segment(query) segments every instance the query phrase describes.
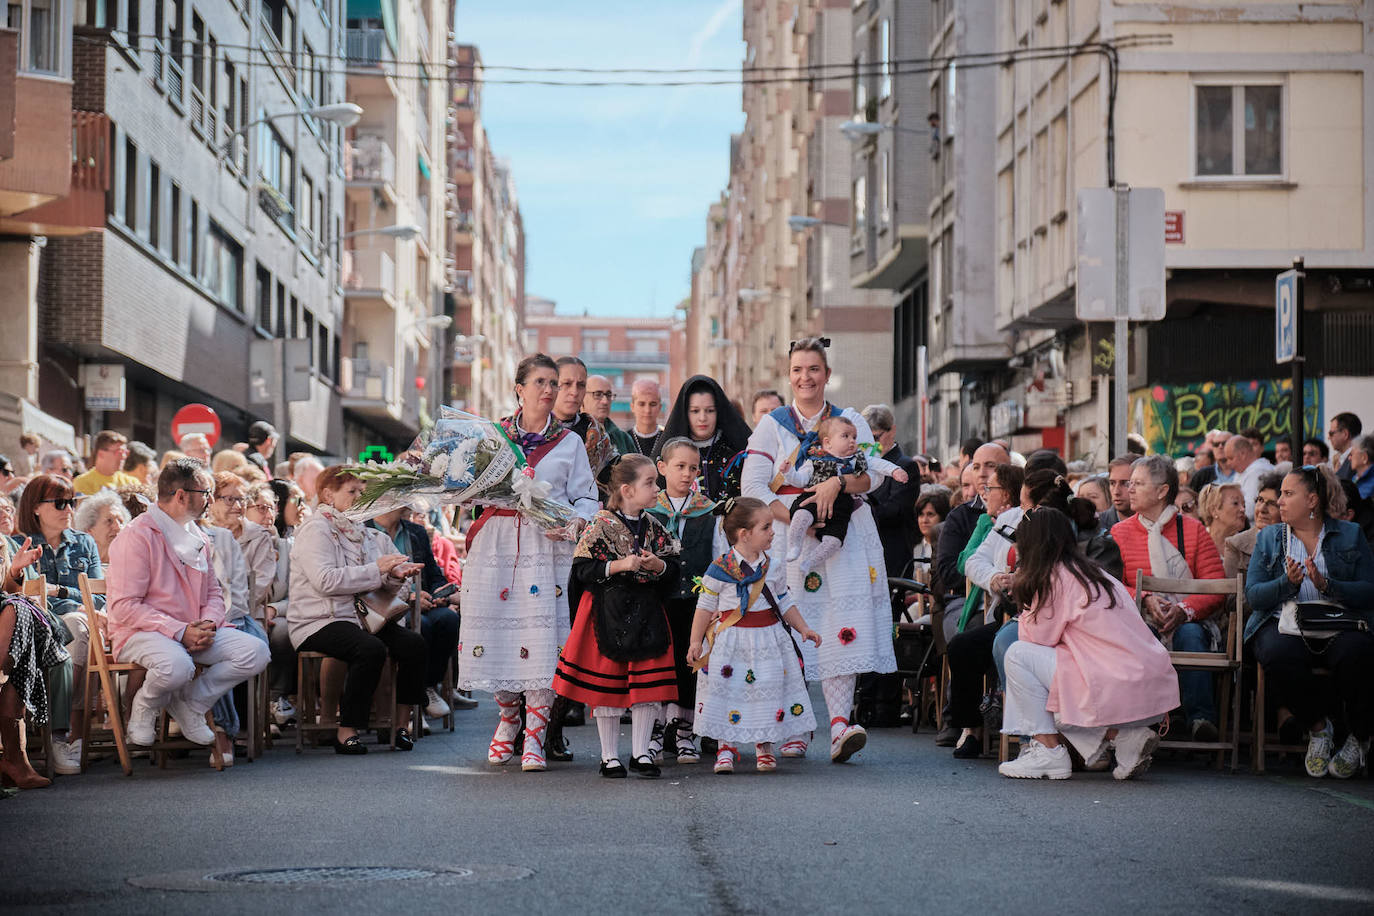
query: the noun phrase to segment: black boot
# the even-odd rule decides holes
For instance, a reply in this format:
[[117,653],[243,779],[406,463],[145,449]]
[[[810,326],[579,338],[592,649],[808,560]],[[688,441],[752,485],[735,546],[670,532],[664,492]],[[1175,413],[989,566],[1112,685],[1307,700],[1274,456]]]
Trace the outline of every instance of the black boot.
[[564,718],[571,704],[564,696],[556,696],[550,708],[549,720],[545,735],[544,747],[546,759],[551,762],[569,762],[573,760],[573,754],[567,740],[563,735]]

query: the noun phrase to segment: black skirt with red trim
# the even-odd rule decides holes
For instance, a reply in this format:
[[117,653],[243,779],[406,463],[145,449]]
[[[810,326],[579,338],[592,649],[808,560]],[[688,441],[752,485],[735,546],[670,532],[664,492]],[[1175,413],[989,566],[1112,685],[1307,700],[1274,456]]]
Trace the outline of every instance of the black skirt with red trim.
[[570,636],[560,655],[553,684],[556,693],[572,701],[595,706],[627,708],[636,704],[675,702],[679,699],[672,645],[659,656],[642,661],[620,662],[606,658],[600,651],[594,631],[592,607],[598,595],[592,591],[583,593]]

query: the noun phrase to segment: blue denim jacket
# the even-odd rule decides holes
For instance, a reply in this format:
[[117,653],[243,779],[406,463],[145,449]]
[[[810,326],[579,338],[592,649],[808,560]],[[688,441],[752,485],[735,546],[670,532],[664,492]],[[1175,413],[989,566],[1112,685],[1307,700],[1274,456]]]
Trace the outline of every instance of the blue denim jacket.
[[[103,570],[96,543],[91,535],[72,529],[65,529],[56,551],[40,537],[32,537],[33,546],[40,547],[41,553],[37,563],[25,572],[31,577],[46,576],[48,584],[64,586],[73,594],[67,599],[49,598],[48,606],[56,616],[83,610],[79,594],[79,576],[83,572],[92,579],[103,578]],[[93,601],[97,610],[105,607],[105,595],[94,595]],[[22,545],[22,536],[17,543]]]
[[[1374,554],[1359,527],[1353,523],[1328,518],[1325,522],[1322,549],[1326,562],[1328,577],[1327,596],[1362,614],[1374,625]],[[1277,522],[1259,532],[1247,573],[1246,598],[1251,610],[1244,629],[1244,639],[1249,640],[1265,621],[1278,615],[1284,602],[1295,599],[1299,589],[1287,577],[1283,536],[1285,525]]]

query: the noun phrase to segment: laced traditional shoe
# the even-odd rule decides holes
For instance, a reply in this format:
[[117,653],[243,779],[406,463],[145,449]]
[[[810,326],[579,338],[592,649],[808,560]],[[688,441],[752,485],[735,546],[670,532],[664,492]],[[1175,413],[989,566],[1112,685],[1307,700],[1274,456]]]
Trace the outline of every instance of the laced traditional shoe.
[[488,762],[492,765],[504,765],[514,757],[514,740],[520,725],[518,715],[519,703],[515,702],[507,704],[497,699],[500,717],[493,739],[489,747]]
[[697,764],[700,760],[700,755],[696,743],[696,736],[691,732],[690,727],[681,723],[675,730],[675,748],[677,763],[682,764]]
[[780,756],[784,758],[795,759],[805,758],[808,747],[808,741],[804,738],[798,736],[785,741],[780,747]]
[[451,709],[448,703],[442,698],[434,687],[427,687],[425,691],[426,695],[425,715],[431,718],[441,718],[450,714]]
[[719,747],[714,766],[714,773],[723,775],[733,773],[735,764],[738,758],[738,753],[734,747],[722,743]]
[[1010,778],[1063,780],[1070,777],[1072,770],[1071,758],[1066,747],[1062,745],[1051,749],[1032,738],[1025,746],[1021,755],[1014,760],[1008,761],[999,765],[999,774]]
[[522,772],[538,772],[547,770],[547,764],[544,752],[544,739],[550,707],[546,705],[540,706],[530,705],[527,701],[525,721],[525,738],[521,764]]
[[627,769],[638,777],[652,779],[660,778],[661,770],[649,753],[632,758]]
[[603,760],[600,764],[599,773],[604,778],[627,778],[627,772],[625,767],[618,758],[613,758],[609,760]]
[[862,726],[852,725],[847,727],[837,736],[832,738],[831,749],[831,758],[833,763],[844,763],[865,746],[867,734]]
[[756,770],[760,772],[774,772],[777,768],[777,760],[773,752],[772,742],[755,745],[756,763]]
[[1330,766],[1334,744],[1333,726],[1328,719],[1321,731],[1311,734],[1305,758],[1305,768],[1309,776],[1316,778],[1325,776]]
[[1116,765],[1113,771],[1113,777],[1118,780],[1126,780],[1136,777],[1147,770],[1151,762],[1151,755],[1160,743],[1160,735],[1154,729],[1146,727],[1123,728],[1111,743],[1115,754]]
[[1328,774],[1336,778],[1347,779],[1357,774],[1365,765],[1367,753],[1367,748],[1351,734],[1346,740],[1340,751],[1331,759],[1327,770]]
[[653,725],[649,742],[649,750],[648,755],[652,761],[656,761],[662,756],[665,740],[665,724],[660,720],[656,720]]

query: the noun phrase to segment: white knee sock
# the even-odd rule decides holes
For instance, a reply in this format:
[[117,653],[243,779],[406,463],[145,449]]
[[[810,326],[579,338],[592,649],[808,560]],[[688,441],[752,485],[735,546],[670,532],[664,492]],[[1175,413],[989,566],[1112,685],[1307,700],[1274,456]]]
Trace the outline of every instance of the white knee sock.
[[788,549],[787,560],[794,560],[800,555],[804,545],[809,536],[809,529],[815,522],[815,516],[808,510],[799,510],[794,515],[789,525],[788,534]]
[[833,741],[848,725],[848,719],[853,703],[856,675],[843,675],[824,679],[821,683],[830,719],[830,733]]
[[630,709],[632,724],[632,756],[636,758],[648,755],[651,735],[659,704],[651,703],[634,704]]
[[601,746],[601,761],[606,762],[618,758],[618,745],[620,724],[618,719],[624,710],[605,707],[596,707],[593,712],[593,716],[596,722]]

